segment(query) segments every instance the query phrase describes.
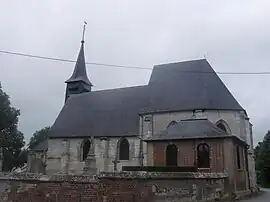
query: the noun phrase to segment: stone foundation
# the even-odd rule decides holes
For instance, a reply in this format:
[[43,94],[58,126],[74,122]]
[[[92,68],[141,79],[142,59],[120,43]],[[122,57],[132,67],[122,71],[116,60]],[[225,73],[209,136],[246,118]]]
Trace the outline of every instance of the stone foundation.
[[184,201],[201,201],[223,197],[227,192],[226,182],[228,178],[227,174],[223,173],[156,173],[134,172],[108,173],[103,172],[96,176],[78,175],[56,175],[50,176],[39,174],[12,174],[0,173],[0,183],[1,201],[40,202],[72,202],[84,202],[88,201],[107,202],[117,201],[128,202],[143,202]]

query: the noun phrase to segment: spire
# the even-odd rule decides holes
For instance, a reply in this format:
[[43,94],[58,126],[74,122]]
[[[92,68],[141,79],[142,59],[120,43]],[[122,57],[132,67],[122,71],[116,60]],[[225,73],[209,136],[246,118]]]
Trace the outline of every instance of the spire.
[[84,39],[86,24],[88,23],[84,22],[83,31],[82,39],[81,44],[80,50],[76,63],[72,76],[65,82],[68,83],[77,82],[81,81],[88,85],[92,87],[93,86],[89,79],[88,78],[86,70],[85,58],[84,53]]
[[88,22],[84,21],[83,32],[82,36],[82,40],[81,43],[84,43],[85,30],[87,23]]

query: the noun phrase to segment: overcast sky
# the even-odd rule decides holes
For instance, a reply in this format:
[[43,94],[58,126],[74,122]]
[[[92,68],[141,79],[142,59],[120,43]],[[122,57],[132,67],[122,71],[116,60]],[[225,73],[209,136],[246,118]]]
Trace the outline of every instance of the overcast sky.
[[[30,54],[69,59],[76,59],[79,50],[82,31],[83,21],[87,21],[85,52],[87,61],[152,68],[154,64],[181,61],[206,57],[209,62],[216,71],[229,72],[240,72],[270,71],[270,2],[266,0],[262,1],[246,0],[228,0],[224,1],[210,0],[188,0],[184,1],[178,0],[83,0],[78,1],[70,0],[33,0],[15,1],[1,0],[0,13],[0,50],[28,53]],[[64,82],[72,73],[75,64],[7,55],[0,53],[0,80],[4,89],[11,97],[12,104],[21,110],[20,123],[20,129],[28,138],[35,131],[53,123],[64,103],[65,86]],[[254,138],[257,143],[270,127],[270,88],[270,75],[222,75],[221,78],[238,101],[247,111],[254,126]],[[139,70],[87,65],[88,76],[94,85],[94,90],[146,84],[152,71],[147,70]]]

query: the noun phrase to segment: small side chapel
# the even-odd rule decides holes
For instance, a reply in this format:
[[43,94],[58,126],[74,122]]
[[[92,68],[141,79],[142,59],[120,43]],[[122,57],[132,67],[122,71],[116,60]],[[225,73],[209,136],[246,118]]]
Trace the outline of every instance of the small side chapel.
[[235,190],[242,191],[251,189],[249,178],[247,156],[248,147],[247,143],[236,137],[227,134],[224,129],[223,125],[215,125],[206,119],[187,119],[189,120],[184,120],[178,123],[174,122],[170,124],[165,130],[155,135],[155,136],[146,138],[147,146],[147,166],[179,166],[183,167],[188,166],[195,166],[198,172],[221,173],[226,170],[229,175],[230,182],[235,186]]
[[43,146],[42,151],[43,160],[38,162],[45,167],[42,169],[38,165],[34,171],[49,174],[61,173],[68,174],[94,174],[104,171],[121,171],[126,166],[196,166],[200,172],[225,172],[229,174],[230,182],[237,191],[256,188],[256,179],[254,158],[252,126],[246,110],[241,106],[218,76],[207,60],[203,59],[165,64],[155,65],[147,85],[96,91],[92,90],[93,85],[87,76],[84,48],[85,41],[83,37],[75,68],[71,76],[66,82],[66,88],[65,103],[51,129],[49,138]]

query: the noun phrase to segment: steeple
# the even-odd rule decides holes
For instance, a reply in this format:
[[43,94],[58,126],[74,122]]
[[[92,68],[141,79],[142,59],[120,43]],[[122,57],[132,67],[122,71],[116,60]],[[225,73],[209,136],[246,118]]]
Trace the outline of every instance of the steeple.
[[66,94],[65,103],[66,101],[70,95],[74,94],[78,94],[88,92],[92,91],[91,90],[92,84],[88,78],[86,70],[85,58],[84,53],[84,42],[85,44],[84,37],[86,25],[87,23],[85,22],[83,29],[83,33],[82,37],[80,50],[73,73],[71,76],[65,83],[67,83]]

